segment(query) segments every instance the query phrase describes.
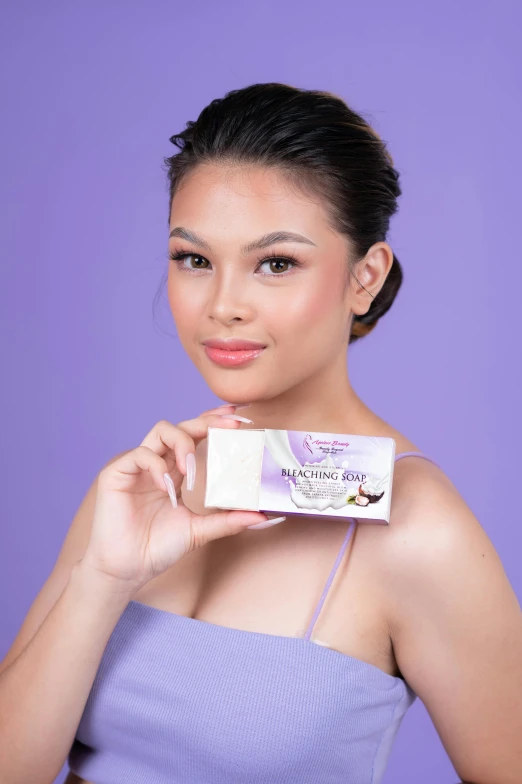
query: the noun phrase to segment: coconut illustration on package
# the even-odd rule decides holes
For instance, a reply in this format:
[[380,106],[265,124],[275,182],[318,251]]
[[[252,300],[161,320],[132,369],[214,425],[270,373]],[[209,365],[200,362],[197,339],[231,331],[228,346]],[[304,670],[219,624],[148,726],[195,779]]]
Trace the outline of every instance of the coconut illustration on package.
[[347,499],[347,503],[362,506],[367,506],[371,503],[377,503],[384,495],[385,490],[379,493],[377,488],[365,482],[366,487],[363,488],[363,484],[361,483],[358,489],[358,494],[349,496]]

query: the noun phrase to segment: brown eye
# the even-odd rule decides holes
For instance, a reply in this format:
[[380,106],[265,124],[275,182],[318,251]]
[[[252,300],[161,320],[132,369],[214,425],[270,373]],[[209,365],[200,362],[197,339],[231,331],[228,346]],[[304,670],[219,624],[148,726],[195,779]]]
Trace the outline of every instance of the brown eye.
[[282,269],[280,265],[288,265],[290,261],[282,258],[275,258],[263,263],[269,263],[272,272],[280,273],[288,270],[286,269]]
[[[263,277],[282,277],[290,274],[294,268],[299,268],[302,264],[296,259],[283,257],[279,257],[274,254],[259,260],[256,270],[267,264],[270,265],[269,272],[262,272]],[[208,269],[209,262],[206,258],[199,255],[182,251],[172,252],[169,252],[169,258],[176,263],[179,269],[187,272],[191,272]],[[191,258],[195,260],[194,266],[190,265],[185,265],[185,260]]]
[[186,253],[185,258],[190,258],[198,260],[198,263],[192,268],[201,269],[205,269],[204,263],[209,261],[203,257],[193,254],[187,254]]
[[260,261],[259,266],[260,268],[267,264],[269,265],[270,272],[263,272],[264,277],[282,277],[290,273],[294,268],[298,268],[301,264],[296,260],[291,258],[281,257],[274,255]]
[[183,263],[185,259],[190,258],[196,259],[203,262],[208,262],[208,260],[203,257],[196,254],[185,253],[181,252],[175,253],[169,253],[169,258],[177,263],[180,268],[191,270],[198,269],[207,269],[203,264],[197,263],[195,267],[184,265]]

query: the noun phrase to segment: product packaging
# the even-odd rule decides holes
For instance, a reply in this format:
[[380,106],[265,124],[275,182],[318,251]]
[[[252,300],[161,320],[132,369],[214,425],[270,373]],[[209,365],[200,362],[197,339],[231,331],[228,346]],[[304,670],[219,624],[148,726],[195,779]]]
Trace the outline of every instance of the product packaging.
[[204,506],[212,508],[250,510],[268,513],[315,516],[328,519],[354,518],[361,522],[388,524],[390,519],[391,497],[395,456],[395,442],[392,438],[304,431],[265,429],[231,430],[209,427],[207,440],[206,483]]

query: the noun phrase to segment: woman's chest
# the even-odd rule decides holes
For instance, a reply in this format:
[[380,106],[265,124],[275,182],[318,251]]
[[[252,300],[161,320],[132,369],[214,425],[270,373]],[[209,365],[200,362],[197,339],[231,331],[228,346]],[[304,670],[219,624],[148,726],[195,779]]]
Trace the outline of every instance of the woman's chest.
[[[174,669],[179,679],[184,661],[189,670],[183,683],[187,682],[186,701],[192,700],[194,655],[203,657],[194,671],[205,672],[205,666],[216,667],[208,653],[221,638],[223,647],[232,643],[224,673],[235,672],[235,678],[217,699],[216,708],[225,703],[230,689],[238,688],[237,678],[245,674],[246,650],[255,643],[260,645],[262,653],[275,651],[285,637],[304,637],[320,601],[324,600],[309,640],[346,655],[346,660],[338,659],[342,671],[332,679],[332,699],[337,700],[339,685],[347,672],[359,673],[349,688],[355,693],[366,676],[379,679],[398,674],[384,611],[383,590],[372,555],[379,545],[380,527],[356,526],[334,573],[334,566],[349,526],[349,521],[326,521],[308,517],[289,516],[282,524],[259,531],[248,531],[218,540],[188,555],[165,573],[142,588],[135,596],[135,604],[127,622],[143,630],[142,643],[148,645],[147,653],[130,661],[146,661],[150,678],[152,651],[163,650],[158,639],[146,644],[157,624],[173,636],[168,651],[192,651],[188,658],[180,660]],[[260,694],[256,717],[263,708],[262,694],[269,692],[282,698],[285,704],[299,705],[298,694],[293,701],[284,692],[284,687],[294,684],[296,672],[307,672],[307,690],[310,671],[304,666],[295,667],[275,690],[271,682],[261,689],[257,669],[254,681],[241,687],[240,693]],[[242,635],[237,638],[226,631],[219,635],[215,626],[249,632],[259,632],[273,636],[272,640]],[[203,515],[211,512],[203,507],[201,496],[186,493],[186,504],[195,512]],[[320,681],[316,703],[329,705],[327,682]],[[166,707],[179,702],[181,693],[177,681],[173,693],[166,696]],[[101,698],[91,706],[100,709],[99,723],[111,712]],[[380,710],[384,693],[389,689],[391,681],[384,680],[384,692],[379,689],[374,708]],[[90,784],[89,780],[70,775],[65,784]],[[165,689],[165,672],[161,677],[154,694],[163,694]],[[245,647],[241,667],[234,664],[240,652],[233,644]],[[143,605],[174,614],[172,618],[154,613]],[[215,691],[217,674],[212,669],[208,683]],[[280,673],[280,662],[261,671]],[[321,659],[311,668],[322,672],[326,661]],[[123,681],[126,688],[140,679],[134,677]],[[209,626],[190,623],[190,618],[206,622]],[[220,720],[220,727],[227,716],[236,715],[236,708]],[[369,668],[357,669],[362,662],[374,666]],[[324,590],[333,575],[332,581],[324,599]],[[109,697],[114,691],[114,684],[106,690]],[[180,639],[180,633],[188,634],[188,640]],[[365,697],[375,693],[372,685]]]
[[[346,536],[351,520],[329,521],[308,516],[291,515],[280,525],[257,531],[246,530],[236,535],[216,540],[186,556],[165,573],[143,587],[134,598],[138,601],[162,610],[230,628],[287,637],[304,637],[310,626]],[[398,674],[383,608],[381,592],[372,564],[371,553],[364,543],[366,531],[355,528],[335,571],[325,599],[311,631],[311,641],[371,664],[392,675]],[[184,494],[184,500],[192,511],[204,515],[211,511],[203,506],[202,485],[196,492]]]
[[310,784],[319,780],[344,781],[347,769],[357,781],[366,781],[377,747],[395,709],[408,695],[402,682],[352,658],[321,648],[306,640],[239,631],[164,612],[135,601],[129,605],[110,640],[100,666],[69,756],[70,768],[91,781],[145,781],[154,770],[154,780],[162,783],[215,781],[242,782],[290,781]]

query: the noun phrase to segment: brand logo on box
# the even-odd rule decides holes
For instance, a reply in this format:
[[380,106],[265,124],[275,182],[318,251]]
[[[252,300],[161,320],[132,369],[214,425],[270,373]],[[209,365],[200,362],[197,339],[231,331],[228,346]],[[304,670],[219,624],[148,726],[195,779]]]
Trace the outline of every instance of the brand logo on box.
[[349,442],[341,442],[336,440],[332,441],[315,439],[315,441],[310,434],[306,434],[306,435],[303,441],[303,446],[310,451],[311,454],[314,454],[311,445],[323,446],[321,445],[340,446],[345,447],[349,446]]

